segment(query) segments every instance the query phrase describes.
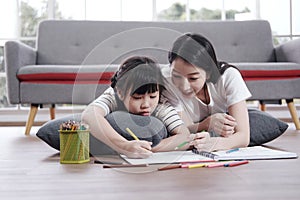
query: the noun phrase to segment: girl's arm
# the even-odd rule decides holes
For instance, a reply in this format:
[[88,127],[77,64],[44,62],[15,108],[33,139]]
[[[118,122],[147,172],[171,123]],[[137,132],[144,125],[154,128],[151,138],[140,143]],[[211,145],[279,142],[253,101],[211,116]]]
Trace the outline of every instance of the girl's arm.
[[144,141],[136,141],[138,140],[129,141],[127,140],[116,132],[104,117],[105,116],[105,112],[101,107],[89,104],[82,114],[82,121],[89,125],[90,131],[92,135],[109,146],[116,151],[129,157],[134,158],[144,158],[149,156],[152,154],[151,149],[151,143]]
[[153,153],[154,152],[169,151],[174,151],[177,146],[186,141],[188,142],[187,144],[178,149],[179,150],[185,150],[189,148],[190,146],[189,141],[191,140],[190,133],[188,129],[185,125],[181,125],[173,129],[173,130],[170,137],[163,139],[159,144],[152,148]]
[[[171,106],[168,102],[164,102],[164,104],[160,104],[158,109],[157,107],[158,113],[156,113],[156,117],[159,116],[158,118],[162,120],[166,127],[174,127],[173,129],[169,130],[170,137],[163,139],[159,144],[152,148],[153,153],[154,152],[163,151],[173,151],[180,143],[191,141],[191,136],[190,132],[184,123],[182,122],[181,113],[182,112],[178,113],[173,106]],[[188,149],[190,146],[187,142],[187,144],[177,150],[184,150]],[[181,123],[174,125],[175,124],[179,122],[180,119]]]

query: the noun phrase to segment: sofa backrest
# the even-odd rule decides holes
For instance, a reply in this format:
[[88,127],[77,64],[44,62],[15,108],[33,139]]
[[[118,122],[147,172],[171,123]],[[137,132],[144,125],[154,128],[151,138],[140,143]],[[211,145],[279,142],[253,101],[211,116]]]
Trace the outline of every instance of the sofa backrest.
[[272,36],[270,25],[267,21],[262,20],[240,21],[216,21],[194,22],[140,22],[118,21],[98,21],[48,20],[42,22],[39,26],[37,45],[38,54],[37,59],[37,64],[104,64],[119,63],[125,57],[135,54],[143,54],[152,56],[161,63],[167,63],[167,53],[171,46],[174,40],[182,34],[188,32],[200,33],[206,37],[213,43],[219,60],[230,62],[266,62],[275,60]]

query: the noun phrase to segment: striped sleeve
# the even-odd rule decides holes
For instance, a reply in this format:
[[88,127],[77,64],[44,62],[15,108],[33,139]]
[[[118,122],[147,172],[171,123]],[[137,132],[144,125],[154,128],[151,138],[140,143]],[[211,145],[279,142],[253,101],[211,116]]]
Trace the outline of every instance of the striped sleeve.
[[184,124],[174,107],[169,104],[170,103],[165,102],[164,104],[159,104],[156,109],[157,111],[155,114],[155,116],[161,120],[163,122],[167,129],[170,134],[176,127],[177,127],[183,124]]
[[92,102],[92,105],[95,105],[100,107],[104,109],[105,111],[105,115],[107,115],[112,112],[116,110],[117,105],[115,97],[115,93],[113,89],[111,87],[106,90],[96,99]]

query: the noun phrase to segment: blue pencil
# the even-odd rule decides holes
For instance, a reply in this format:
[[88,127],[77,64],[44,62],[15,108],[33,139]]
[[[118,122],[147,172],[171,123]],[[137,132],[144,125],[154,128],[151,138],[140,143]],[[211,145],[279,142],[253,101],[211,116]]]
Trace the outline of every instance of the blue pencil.
[[234,152],[239,151],[239,148],[234,148],[236,149],[231,149],[227,151],[226,152],[226,153],[230,153]]

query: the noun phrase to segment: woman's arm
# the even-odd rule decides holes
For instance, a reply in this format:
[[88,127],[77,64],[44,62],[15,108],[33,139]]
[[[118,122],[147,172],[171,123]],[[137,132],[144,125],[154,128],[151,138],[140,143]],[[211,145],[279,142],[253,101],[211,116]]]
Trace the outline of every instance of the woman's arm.
[[228,137],[221,137],[216,146],[214,150],[225,149],[227,149],[239,147],[246,147],[249,145],[250,139],[250,135],[249,118],[247,106],[246,101],[242,101],[240,102],[235,104],[231,106],[230,106],[228,110],[230,115],[236,119],[235,133],[232,135]]
[[234,117],[228,114],[224,113],[216,113],[210,116],[209,116],[202,121],[198,123],[190,123],[189,127],[188,125],[189,130],[193,133],[203,131],[203,130],[212,131],[220,135],[221,136],[226,137],[232,135],[235,131],[235,126],[237,125],[236,121]]
[[101,107],[91,104],[87,106],[87,107],[82,114],[82,121],[89,125],[90,131],[92,135],[109,146],[116,151],[129,157],[134,158],[144,158],[149,156],[152,154],[151,149],[151,143],[144,141],[136,141],[138,140],[129,141],[120,135],[115,131],[104,117],[106,112]]
[[[226,137],[213,137],[209,138],[207,142],[204,146],[202,144],[200,150],[214,151],[217,150],[227,149],[239,147],[244,147],[248,146],[250,139],[250,135],[249,120],[248,111],[246,103],[246,101],[241,101],[241,102],[234,104],[228,108],[229,114],[231,116],[235,119],[236,123],[236,125],[234,129],[234,134],[230,135]],[[196,141],[192,144],[194,144],[197,149],[198,142],[199,143],[201,143]]]

